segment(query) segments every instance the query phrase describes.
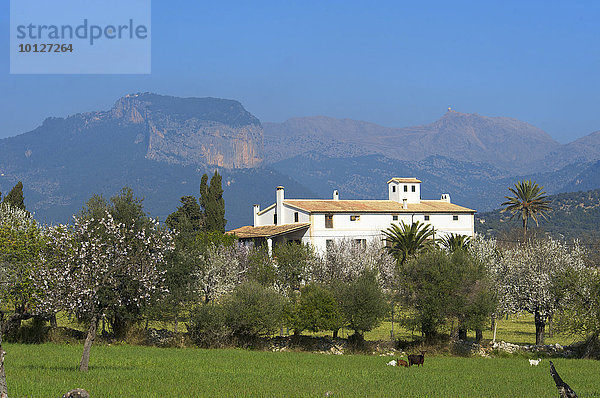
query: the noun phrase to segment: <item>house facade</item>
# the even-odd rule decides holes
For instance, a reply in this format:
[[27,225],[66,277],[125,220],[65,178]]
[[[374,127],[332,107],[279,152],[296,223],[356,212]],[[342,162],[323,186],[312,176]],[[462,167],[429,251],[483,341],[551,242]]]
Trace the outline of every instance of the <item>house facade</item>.
[[342,200],[337,189],[333,193],[332,199],[325,200],[303,199],[286,199],[283,186],[276,187],[276,202],[262,210],[258,205],[254,205],[254,221],[252,226],[245,226],[228,232],[234,233],[243,241],[259,244],[265,243],[271,248],[273,244],[289,241],[294,241],[311,244],[318,252],[326,252],[329,243],[341,239],[350,239],[362,244],[374,239],[383,240],[382,231],[390,227],[392,223],[399,224],[403,222],[407,224],[420,221],[433,227],[436,239],[452,233],[474,237],[474,210],[451,203],[449,194],[442,194],[440,200],[422,200],[420,194],[421,181],[415,178],[393,178],[388,181],[388,200]]

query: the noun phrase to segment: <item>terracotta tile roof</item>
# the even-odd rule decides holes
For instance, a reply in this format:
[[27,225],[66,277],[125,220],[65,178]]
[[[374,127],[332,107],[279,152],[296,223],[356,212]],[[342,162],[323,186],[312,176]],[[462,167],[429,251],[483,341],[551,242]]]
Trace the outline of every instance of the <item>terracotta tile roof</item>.
[[438,200],[423,200],[418,204],[407,203],[407,209],[403,209],[402,203],[388,200],[284,200],[284,204],[303,210],[316,213],[411,213],[415,212],[422,213],[474,213],[477,211],[454,204]]
[[253,227],[255,226],[244,226],[227,232],[227,234],[234,234],[240,238],[266,238],[289,233],[309,227],[311,223],[296,223],[294,224],[273,225]]
[[396,177],[391,179],[387,182],[388,184],[393,181],[395,182],[402,183],[421,183],[421,181],[415,178],[400,178]]
[[262,210],[258,212],[258,215],[261,215],[273,208],[276,207],[276,203],[273,204]]

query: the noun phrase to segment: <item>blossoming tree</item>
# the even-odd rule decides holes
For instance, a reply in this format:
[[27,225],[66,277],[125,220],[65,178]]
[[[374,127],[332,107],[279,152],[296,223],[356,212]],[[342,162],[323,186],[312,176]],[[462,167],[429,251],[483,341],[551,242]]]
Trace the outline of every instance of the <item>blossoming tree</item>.
[[[166,252],[172,249],[172,237],[155,222],[143,229],[135,229],[116,222],[108,212],[101,220],[75,218],[72,226],[61,225],[49,228],[47,248],[44,258],[45,264],[37,279],[38,285],[48,292],[44,305],[66,311],[81,318],[88,319],[90,323],[80,364],[80,371],[87,371],[91,347],[96,335],[98,322],[108,305],[106,297],[128,306],[140,306],[153,295],[163,288],[164,272],[160,266],[164,260]],[[123,280],[127,280],[127,294],[121,294]]]
[[503,253],[501,266],[496,269],[498,282],[504,295],[503,299],[507,306],[514,310],[525,311],[534,315],[536,331],[536,345],[544,345],[544,333],[546,322],[565,302],[568,296],[561,287],[560,280],[566,273],[583,269],[585,265],[583,251],[577,244],[572,247],[553,239],[549,238],[542,240],[534,240],[507,250]]

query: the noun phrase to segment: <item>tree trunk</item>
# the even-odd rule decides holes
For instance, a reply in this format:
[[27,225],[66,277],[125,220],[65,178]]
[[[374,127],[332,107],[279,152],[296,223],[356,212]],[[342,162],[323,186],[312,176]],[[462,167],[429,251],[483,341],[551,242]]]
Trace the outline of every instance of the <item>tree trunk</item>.
[[545,323],[546,319],[537,311],[536,310],[534,316],[535,316],[536,338],[536,345],[544,345],[544,339]]
[[475,341],[476,343],[480,343],[483,337],[483,334],[481,329],[476,329],[476,336]]
[[494,321],[493,338],[492,342],[495,343],[496,341],[497,324],[497,321]]
[[333,329],[333,336],[331,337],[336,338],[338,337],[338,335],[339,329],[335,329],[334,331]]
[[393,342],[394,340],[394,305],[392,305],[391,318],[391,326],[390,337]]
[[527,242],[526,241],[527,231],[527,218],[526,216],[523,220],[524,234],[524,238],[523,243]]
[[56,314],[54,313],[50,316],[50,320],[49,318],[51,328],[55,329],[56,327],[57,329],[57,323]]
[[490,330],[493,331],[495,329],[496,325],[496,319],[495,315],[492,315],[491,317],[491,321]]
[[86,340],[84,344],[84,348],[80,364],[79,371],[88,371],[89,359],[90,355],[91,347],[96,336],[98,320],[98,316],[94,315],[91,321]]
[[2,348],[2,325],[4,318],[3,313],[0,313],[0,398],[8,398],[7,387],[5,372],[4,366],[5,352]]
[[549,314],[547,323],[548,325],[548,337],[552,338],[553,336],[553,318],[551,314],[550,316]]
[[467,329],[461,326],[459,326],[458,329],[458,339],[461,340],[466,340],[467,338]]

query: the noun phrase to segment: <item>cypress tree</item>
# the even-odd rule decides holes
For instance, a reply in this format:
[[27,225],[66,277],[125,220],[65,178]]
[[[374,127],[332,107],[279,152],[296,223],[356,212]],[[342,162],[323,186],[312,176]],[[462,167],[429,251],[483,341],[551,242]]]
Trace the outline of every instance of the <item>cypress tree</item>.
[[199,200],[201,208],[205,213],[206,208],[206,204],[208,201],[208,178],[207,173],[203,174],[201,178],[200,189],[200,196]]
[[216,170],[210,181],[210,184],[207,189],[206,197],[207,199],[204,204],[205,214],[205,229],[208,231],[216,231],[224,233],[226,221],[225,216],[225,206],[223,197],[222,178]]
[[24,198],[23,191],[23,185],[20,180],[3,199],[3,203],[6,203],[14,207],[21,208],[19,209],[25,210]]

